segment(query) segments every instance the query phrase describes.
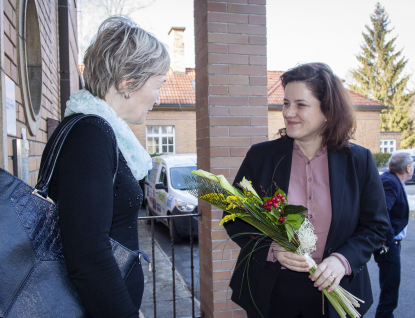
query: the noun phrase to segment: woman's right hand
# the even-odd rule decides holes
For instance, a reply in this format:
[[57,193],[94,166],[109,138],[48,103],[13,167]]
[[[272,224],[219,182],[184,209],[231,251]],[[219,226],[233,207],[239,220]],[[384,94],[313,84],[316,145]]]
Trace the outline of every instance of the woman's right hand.
[[277,244],[276,243],[273,250],[274,256],[281,265],[286,268],[294,271],[301,272],[308,272],[309,265],[304,257],[295,253],[288,251],[283,247]]

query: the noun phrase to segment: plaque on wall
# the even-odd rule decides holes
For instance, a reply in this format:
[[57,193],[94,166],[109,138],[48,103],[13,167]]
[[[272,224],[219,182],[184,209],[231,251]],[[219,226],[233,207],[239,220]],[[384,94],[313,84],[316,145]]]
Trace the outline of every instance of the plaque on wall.
[[22,180],[28,184],[29,184],[29,142],[25,139],[13,139],[13,167],[14,175]]
[[10,135],[16,136],[16,113],[15,90],[15,83],[7,76],[5,76],[5,88],[6,106],[6,110],[7,130],[7,134]]

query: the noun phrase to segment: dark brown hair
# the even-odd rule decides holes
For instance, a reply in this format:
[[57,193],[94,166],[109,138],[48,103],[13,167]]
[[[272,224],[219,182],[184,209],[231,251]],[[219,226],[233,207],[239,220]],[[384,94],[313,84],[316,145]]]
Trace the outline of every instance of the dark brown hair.
[[[332,150],[344,150],[350,147],[349,141],[353,136],[356,129],[354,109],[348,93],[343,86],[341,81],[333,72],[329,66],[323,63],[310,63],[303,64],[289,70],[281,75],[280,79],[284,88],[291,82],[303,82],[320,102],[320,108],[327,120],[323,128],[322,137],[322,145]],[[282,135],[286,135],[285,128],[279,131]]]

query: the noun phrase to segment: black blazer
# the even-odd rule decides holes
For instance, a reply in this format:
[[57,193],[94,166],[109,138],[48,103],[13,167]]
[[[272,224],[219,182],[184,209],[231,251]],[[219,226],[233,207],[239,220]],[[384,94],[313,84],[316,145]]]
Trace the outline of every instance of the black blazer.
[[390,222],[390,226],[389,230],[387,234],[387,245],[391,244],[395,236],[399,234],[407,225],[409,220],[409,207],[406,194],[403,185],[401,181],[396,174],[386,171],[388,172],[383,173],[381,177],[384,189],[386,200],[386,204],[389,218]]
[[[373,251],[379,248],[389,227],[383,189],[376,165],[369,150],[360,146],[352,144],[349,150],[342,152],[328,151],[329,174],[332,209],[332,219],[323,258],[335,252],[341,253],[349,262],[352,270],[352,274],[343,278],[340,284],[347,290],[365,302],[358,310],[363,315],[373,303],[370,280],[366,264],[369,260]],[[271,241],[258,240],[251,234],[234,236],[237,234],[259,232],[248,224],[238,219],[224,224],[230,237],[240,246],[241,250],[230,284],[233,291],[232,300],[254,316],[259,316],[258,310],[267,318],[269,306],[271,301],[270,296],[281,267],[278,262],[273,263],[266,260]],[[235,178],[234,184],[238,183],[244,176],[251,181],[256,191],[263,194],[261,187],[266,190],[275,182],[284,192],[288,193],[292,160],[293,140],[287,136],[279,139],[256,144],[249,150]],[[245,273],[245,264],[249,251],[255,250]],[[329,305],[329,317],[336,317],[337,313],[333,307]],[[246,284],[248,273],[250,288]],[[253,295],[255,306],[250,296]]]

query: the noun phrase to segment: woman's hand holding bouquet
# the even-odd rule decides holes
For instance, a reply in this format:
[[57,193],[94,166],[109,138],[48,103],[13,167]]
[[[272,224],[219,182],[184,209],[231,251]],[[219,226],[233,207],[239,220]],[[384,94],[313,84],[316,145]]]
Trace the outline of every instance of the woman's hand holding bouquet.
[[238,185],[240,189],[230,185],[223,175],[217,176],[202,170],[197,170],[183,177],[188,186],[189,192],[196,197],[228,213],[222,220],[220,224],[239,218],[250,224],[263,233],[263,238],[270,238],[276,243],[274,247],[274,256],[281,265],[290,270],[301,272],[309,272],[311,281],[314,281],[314,285],[319,288],[331,303],[341,317],[346,317],[346,313],[354,318],[361,317],[355,308],[360,306],[358,302],[364,302],[342,288],[339,284],[345,273],[345,269],[341,261],[335,256],[329,256],[318,266],[309,255],[315,250],[316,238],[313,226],[308,220],[307,216],[303,214],[307,209],[302,206],[288,205],[286,194],[279,188],[272,197],[261,198],[254,189],[249,181],[244,178]]

